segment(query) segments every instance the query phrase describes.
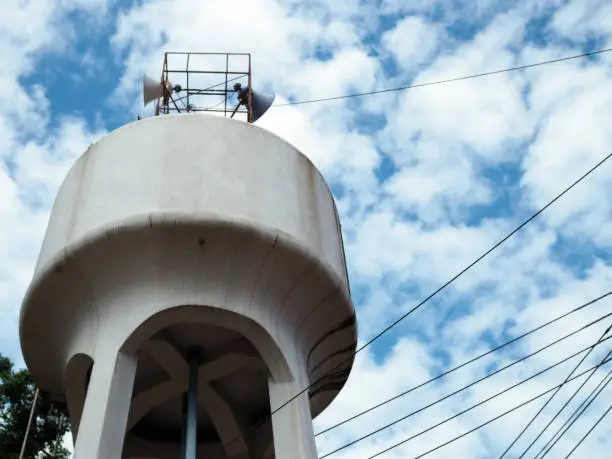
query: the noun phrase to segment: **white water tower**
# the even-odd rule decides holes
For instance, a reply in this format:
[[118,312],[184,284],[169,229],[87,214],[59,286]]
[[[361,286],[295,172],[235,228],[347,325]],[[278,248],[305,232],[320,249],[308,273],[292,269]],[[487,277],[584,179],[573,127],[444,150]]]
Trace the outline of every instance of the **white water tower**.
[[[338,215],[330,189],[311,161],[284,140],[250,123],[202,113],[182,113],[147,118],[119,128],[89,148],[71,168],[56,197],[33,279],[22,306],[19,330],[24,358],[38,386],[55,401],[66,404],[75,438],[75,459],[269,459],[316,459],[312,420],[334,399],[348,377],[356,344],[356,320],[350,296]],[[249,67],[247,121],[253,121],[252,93]],[[270,413],[314,382],[313,386],[270,418]]]

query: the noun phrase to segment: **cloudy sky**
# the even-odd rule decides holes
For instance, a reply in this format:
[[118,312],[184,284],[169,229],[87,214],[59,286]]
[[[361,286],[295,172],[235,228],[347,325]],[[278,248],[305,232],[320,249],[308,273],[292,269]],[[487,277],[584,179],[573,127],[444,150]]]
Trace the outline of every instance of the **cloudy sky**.
[[[32,273],[56,190],[75,159],[97,138],[135,119],[140,106],[140,73],[160,74],[164,50],[252,52],[254,85],[277,92],[276,104],[421,83],[511,67],[612,47],[612,3],[607,0],[338,0],[333,2],[289,0],[150,0],[146,1],[74,0],[1,0],[0,31],[0,351],[22,364],[17,331],[18,309]],[[591,57],[455,83],[323,103],[273,107],[258,124],[286,138],[311,158],[332,186],[341,213],[352,288],[362,344],[422,300],[612,151],[612,52]],[[348,384],[336,401],[314,423],[317,432],[611,290],[612,286],[612,159],[492,254],[359,355]],[[317,438],[321,456],[423,406],[611,312],[609,297],[481,360]],[[364,459],[428,428],[596,342],[612,321],[607,317],[532,358],[329,457]],[[503,395],[379,457],[390,459],[415,457],[562,382],[580,359],[580,355]],[[432,458],[497,458],[545,401],[543,397],[492,424],[428,455]],[[563,457],[611,404],[612,388],[605,390],[547,457]],[[518,457],[583,379],[567,384],[505,458]],[[605,458],[612,448],[610,415],[587,439],[573,457]],[[583,372],[602,359],[612,347],[608,341],[594,350],[578,371]],[[556,421],[524,457],[534,457],[559,425]],[[609,369],[604,367],[589,380],[577,402],[606,376]]]

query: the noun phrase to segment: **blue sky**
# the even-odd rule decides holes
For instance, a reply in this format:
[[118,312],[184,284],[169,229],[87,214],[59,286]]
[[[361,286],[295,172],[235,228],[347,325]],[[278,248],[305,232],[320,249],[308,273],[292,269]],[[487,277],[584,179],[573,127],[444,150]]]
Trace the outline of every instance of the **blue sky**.
[[[16,325],[19,305],[31,276],[55,192],[73,161],[103,134],[135,119],[140,108],[139,74],[158,74],[165,50],[253,52],[255,84],[277,91],[277,102],[325,97],[437,80],[556,58],[612,45],[612,5],[603,0],[471,1],[402,2],[398,0],[324,2],[289,0],[225,1],[166,0],[130,1],[9,0],[0,22],[0,52],[7,63],[0,71],[0,193],[0,315],[0,352],[21,361]],[[362,343],[411,308],[612,150],[612,92],[610,88],[611,54],[457,83],[369,97],[290,107],[273,107],[258,124],[288,139],[312,159],[332,186],[341,212],[352,288]],[[390,396],[491,345],[520,333],[606,291],[612,284],[612,198],[612,165],[608,163],[535,222],[358,357],[346,390],[316,422],[321,428]],[[596,338],[608,324],[602,323],[533,361],[520,366],[407,422],[334,456],[363,458],[559,359]],[[432,400],[481,375],[496,360],[490,360],[318,438],[319,453],[325,453],[427,400]],[[390,458],[413,457],[441,439],[469,429],[494,412],[563,379],[566,366],[482,410],[478,410],[385,455]],[[503,432],[517,432],[536,407],[529,407],[429,457],[493,457],[505,448]],[[604,302],[518,345],[504,358],[530,352],[575,327],[610,311],[611,302]],[[604,426],[581,447],[583,457],[603,457],[611,445]],[[611,393],[606,391],[587,418],[557,447],[563,452],[607,406]],[[512,452],[520,455],[522,442]]]

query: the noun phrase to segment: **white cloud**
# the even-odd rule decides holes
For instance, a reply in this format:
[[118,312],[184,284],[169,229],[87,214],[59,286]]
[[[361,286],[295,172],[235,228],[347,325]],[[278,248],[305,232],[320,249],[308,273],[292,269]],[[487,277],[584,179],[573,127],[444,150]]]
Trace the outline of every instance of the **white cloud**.
[[443,31],[441,26],[430,22],[418,16],[410,16],[403,19],[397,23],[394,29],[388,31],[383,35],[381,40],[383,47],[389,51],[395,58],[399,65],[405,68],[418,68],[418,66],[431,56],[438,46],[442,37]]
[[[367,98],[270,109],[258,124],[292,142],[312,159],[339,193],[351,280],[357,304],[361,343],[408,310],[449,279],[612,148],[609,56],[597,60],[569,62],[506,74]],[[123,9],[111,38],[115,59],[126,67],[116,89],[136,103],[140,72],[159,73],[164,50],[252,51],[256,86],[277,91],[277,102],[338,95],[413,82],[420,83],[530,63],[579,52],[579,45],[560,41],[542,48],[523,44],[526,23],[536,15],[559,7],[551,23],[552,36],[582,40],[594,33],[610,36],[608,2],[569,1],[509,2],[502,8],[498,2],[380,2],[387,13],[411,13],[383,20],[371,8],[356,0],[336,5],[295,1],[189,1],[152,0]],[[360,353],[346,389],[316,423],[320,429],[420,382],[508,338],[548,320],[605,291],[612,283],[612,267],[596,249],[607,250],[611,243],[610,168],[608,164],[514,238],[407,319],[384,342]],[[0,73],[0,193],[0,305],[0,350],[18,358],[16,331],[17,306],[30,277],[54,192],[73,159],[104,131],[72,116],[57,118],[45,95],[45,82],[26,88],[20,78],[34,71],[40,53],[74,49],[75,30],[64,14],[78,8],[91,16],[108,12],[107,1],[8,2],[0,19],[0,53],[8,57]],[[458,389],[486,372],[489,365],[507,363],[610,311],[608,299],[519,343],[507,353],[495,355],[319,438],[320,454]],[[437,422],[552,363],[597,338],[608,324],[604,322],[532,359],[345,451],[335,457],[366,457]],[[391,459],[416,455],[557,383],[568,373],[571,364],[406,444],[385,456]],[[494,457],[537,409],[536,404],[436,452],[429,457]],[[373,57],[371,32],[379,29],[383,48],[403,64],[393,82],[383,80],[382,63]],[[610,439],[594,435],[579,450],[584,457],[605,458]],[[458,18],[473,24],[476,35],[468,40],[452,33]],[[566,451],[588,426],[584,422],[555,451]],[[100,57],[91,50],[81,56],[85,66],[98,66]],[[587,418],[592,423],[605,407],[597,402]],[[564,248],[576,250],[579,261],[565,260]],[[421,15],[434,7],[439,9],[439,20]],[[383,174],[379,169],[384,159],[391,163]]]
[[[364,91],[370,89],[374,83],[378,65],[376,61],[366,55],[360,48],[345,48],[334,54],[333,59],[323,62],[313,59],[307,61],[295,70],[293,84],[299,93],[305,95],[308,99],[323,94],[329,94],[330,96],[345,95],[349,93]],[[326,77],[321,78],[322,74]]]
[[44,208],[49,208],[56,192],[70,167],[79,156],[95,141],[102,136],[104,132],[93,132],[89,130],[85,122],[79,118],[68,118],[60,121],[59,126],[46,138],[44,143],[29,142],[23,145],[15,157],[14,165],[15,169],[14,178],[20,189],[29,191],[28,198],[33,199],[42,204]]
[[55,53],[65,49],[74,37],[73,26],[66,18],[67,13],[93,8],[99,14],[108,2],[98,0],[82,4],[67,2],[34,1],[20,2],[11,0],[3,5],[3,11],[0,17],[0,52],[3,57],[3,65],[0,69],[0,156],[2,163],[0,169],[0,193],[3,197],[0,206],[0,315],[3,319],[0,323],[0,351],[21,363],[17,333],[17,321],[19,306],[31,277],[48,218],[49,208],[60,182],[74,160],[101,132],[92,132],[82,119],[73,117],[65,118],[56,124],[51,124],[51,108],[45,93],[44,81],[26,86],[21,80],[36,70],[37,57],[45,53]]
[[[210,50],[248,51],[252,53],[254,86],[270,88],[279,94],[276,103],[281,103],[291,96],[301,99],[369,90],[376,84],[380,65],[364,48],[355,46],[359,39],[357,24],[335,14],[331,20],[321,20],[329,12],[313,7],[302,15],[283,8],[273,0],[259,0],[255,2],[234,2],[231,7],[224,1],[209,2],[205,5],[195,4],[186,9],[174,8],[164,1],[150,2],[136,7],[120,16],[117,31],[111,40],[118,53],[127,51],[126,71],[119,86],[123,92],[133,89],[141,71],[156,74],[161,67],[162,59],[161,45],[155,38],[163,34],[167,37],[166,50],[198,50],[204,42]],[[258,124],[282,136],[303,150],[331,181],[339,181],[349,194],[356,194],[362,199],[373,194],[377,184],[373,172],[379,161],[379,156],[370,139],[354,130],[354,113],[347,109],[345,102],[296,108],[288,107],[272,108]],[[317,59],[317,52],[321,49],[332,54],[325,62]],[[149,40],[154,41],[155,46],[141,46]],[[347,17],[354,10],[344,10]]]
[[[567,71],[557,76],[556,86],[565,88],[565,94],[549,99],[554,108],[548,109],[540,125],[537,136],[523,162],[524,171],[522,182],[526,189],[528,197],[538,206],[542,205],[556,194],[560,183],[570,184],[612,151],[612,134],[607,127],[612,121],[612,113],[609,109],[612,98],[608,85],[611,72],[602,66],[578,70],[578,64],[569,64]],[[612,169],[608,163],[604,165],[580,185],[546,216],[553,224],[565,226],[563,232],[573,236],[592,239],[596,244],[605,245],[610,243],[608,232],[602,231],[612,215],[612,207],[608,191],[612,183]],[[534,83],[534,98],[545,99],[543,94],[552,90],[539,89],[546,85],[543,79]],[[579,79],[571,79],[572,74]]]
[[[510,156],[506,145],[523,139],[530,134],[529,115],[522,101],[521,93],[524,83],[519,74],[503,74],[484,78],[464,81],[446,85],[439,85],[408,91],[401,95],[401,101],[396,112],[389,115],[391,131],[386,134],[400,140],[396,147],[402,151],[414,135],[424,133],[444,141],[467,145],[477,154],[498,159]],[[523,22],[516,14],[509,13],[495,21],[472,41],[458,47],[453,54],[440,56],[416,78],[413,84],[417,84],[501,69],[515,65],[515,57],[504,48],[509,42],[521,41]]]
[[600,34],[605,36],[609,39],[611,34],[610,29],[610,25],[612,22],[612,5],[605,0],[576,0],[578,1],[569,2],[559,9],[554,16],[553,23],[555,30],[563,36],[574,40],[579,39],[587,39],[590,34]]
[[423,223],[433,223],[446,220],[450,214],[455,217],[463,214],[468,205],[487,205],[493,197],[492,184],[481,178],[473,162],[469,160],[469,151],[465,148],[450,146],[446,147],[443,143],[424,137],[413,144],[412,151],[406,149],[405,158],[400,161],[405,163],[411,160],[412,164],[402,165],[388,180],[384,186],[385,191],[390,195],[397,207],[405,211],[417,213]]

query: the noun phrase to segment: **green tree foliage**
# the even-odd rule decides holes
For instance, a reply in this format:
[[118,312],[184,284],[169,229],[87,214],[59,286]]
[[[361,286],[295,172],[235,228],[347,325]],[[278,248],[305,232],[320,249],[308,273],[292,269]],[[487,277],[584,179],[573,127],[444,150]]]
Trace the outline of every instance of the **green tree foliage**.
[[[36,388],[28,370],[15,370],[12,362],[0,354],[0,459],[18,459],[28,422]],[[36,404],[35,414],[26,447],[24,459],[65,459],[70,457],[69,452],[60,445],[55,446],[57,439],[62,437],[68,431],[69,427],[67,419],[55,404],[50,402],[45,394],[40,394]]]

